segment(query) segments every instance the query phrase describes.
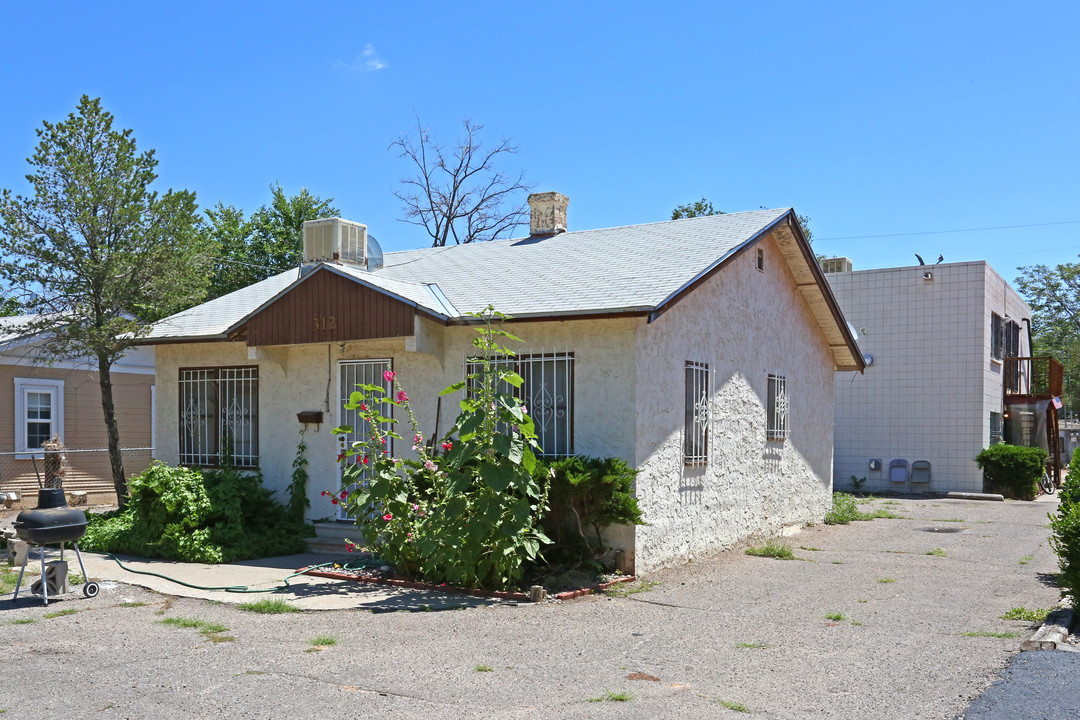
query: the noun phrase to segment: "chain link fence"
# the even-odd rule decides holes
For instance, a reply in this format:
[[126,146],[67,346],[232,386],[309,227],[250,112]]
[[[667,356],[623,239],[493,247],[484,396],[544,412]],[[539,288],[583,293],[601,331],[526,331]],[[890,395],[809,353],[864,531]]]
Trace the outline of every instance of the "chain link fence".
[[[54,463],[48,463],[44,452],[0,452],[0,493],[17,493],[21,498],[24,508],[36,505],[37,490],[47,484],[47,465],[49,475],[59,475],[66,493],[85,492],[88,504],[114,504],[116,499],[108,448],[74,449],[65,447],[60,453],[60,464],[58,472]],[[143,472],[152,463],[154,448],[149,447],[121,449],[125,475],[129,477]]]

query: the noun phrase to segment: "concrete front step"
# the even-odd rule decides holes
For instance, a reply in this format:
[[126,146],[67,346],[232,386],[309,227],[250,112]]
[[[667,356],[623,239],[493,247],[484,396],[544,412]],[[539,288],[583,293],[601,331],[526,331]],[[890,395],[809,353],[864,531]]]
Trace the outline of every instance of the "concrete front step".
[[304,541],[310,552],[339,554],[346,551],[345,542],[347,538],[358,538],[358,532],[356,526],[350,523],[323,522],[315,524],[316,536],[312,538],[306,538]]

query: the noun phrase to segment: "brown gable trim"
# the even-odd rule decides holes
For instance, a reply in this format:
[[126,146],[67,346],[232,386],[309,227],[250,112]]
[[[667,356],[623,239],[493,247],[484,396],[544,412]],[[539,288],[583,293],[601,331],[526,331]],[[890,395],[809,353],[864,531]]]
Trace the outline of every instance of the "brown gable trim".
[[230,337],[243,335],[248,346],[286,345],[351,341],[412,336],[415,331],[415,307],[346,276],[322,267],[315,270],[253,314],[231,332]]

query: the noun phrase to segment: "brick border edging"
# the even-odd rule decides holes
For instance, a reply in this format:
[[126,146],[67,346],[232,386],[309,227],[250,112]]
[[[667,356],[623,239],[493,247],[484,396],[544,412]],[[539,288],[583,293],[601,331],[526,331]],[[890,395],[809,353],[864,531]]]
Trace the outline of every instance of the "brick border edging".
[[[528,603],[530,599],[529,593],[504,591],[493,591],[467,588],[445,585],[437,585],[415,581],[386,578],[369,575],[358,575],[319,569],[311,569],[319,566],[310,566],[297,570],[297,574],[305,574],[310,576],[386,585],[401,588],[449,592],[479,597],[488,597]],[[637,575],[615,579],[605,583],[601,583],[593,588],[582,588],[555,594],[554,599],[567,600],[591,594],[595,590],[603,591],[619,583],[631,582],[637,580]]]

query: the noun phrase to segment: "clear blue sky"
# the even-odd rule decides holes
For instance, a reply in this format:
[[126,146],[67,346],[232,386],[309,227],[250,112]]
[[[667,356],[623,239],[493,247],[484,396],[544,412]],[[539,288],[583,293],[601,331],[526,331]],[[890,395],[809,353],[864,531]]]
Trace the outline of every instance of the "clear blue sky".
[[[6,3],[0,10],[0,187],[27,193],[24,175],[42,120],[63,120],[84,93],[100,97],[122,127],[133,128],[141,147],[157,149],[161,187],[192,188],[204,208],[221,201],[250,211],[269,200],[269,184],[279,181],[290,194],[302,187],[335,200],[345,217],[365,223],[387,251],[429,245],[423,230],[397,221],[402,211],[391,190],[410,169],[387,146],[419,118],[444,143],[456,139],[463,117],[484,124],[487,139],[509,136],[521,149],[506,168],[523,169],[538,191],[556,190],[568,195],[571,230],[665,220],[675,205],[705,196],[724,211],[790,206],[810,217],[818,253],[851,256],[857,269],[914,264],[914,253],[950,261],[987,259],[1011,281],[1019,264],[1072,262],[1080,251],[1079,69],[1075,39],[1080,3],[870,2],[524,3],[218,2]],[[1037,227],[921,235],[910,233],[1041,224]]]

